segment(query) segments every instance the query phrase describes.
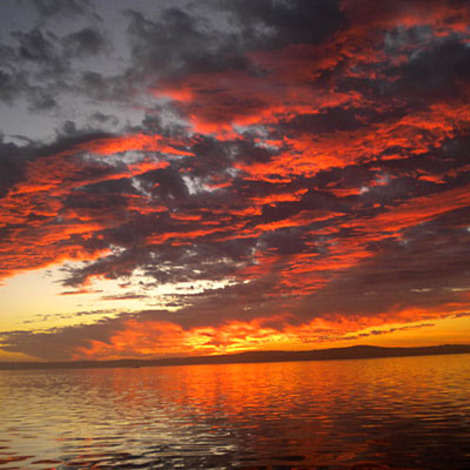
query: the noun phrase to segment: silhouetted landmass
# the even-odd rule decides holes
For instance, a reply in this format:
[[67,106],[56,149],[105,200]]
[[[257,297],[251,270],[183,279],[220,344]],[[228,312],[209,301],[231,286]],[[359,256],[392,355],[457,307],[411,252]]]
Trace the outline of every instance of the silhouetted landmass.
[[461,354],[470,354],[470,345],[446,345],[423,347],[389,348],[383,347],[360,345],[351,347],[304,351],[251,351],[227,355],[180,357],[148,360],[136,359],[129,359],[102,361],[33,362],[0,362],[0,370],[33,369],[48,369],[69,368],[73,369],[88,368],[135,367],[210,364],[250,363],[273,362],[302,361],[363,359],[414,356]]

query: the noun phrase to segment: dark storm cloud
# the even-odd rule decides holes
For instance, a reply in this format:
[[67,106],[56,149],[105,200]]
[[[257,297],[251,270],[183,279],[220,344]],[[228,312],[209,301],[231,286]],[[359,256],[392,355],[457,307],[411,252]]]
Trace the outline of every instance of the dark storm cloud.
[[50,110],[57,106],[57,101],[54,99],[52,94],[50,94],[43,90],[33,89],[35,90],[31,90],[30,97],[30,106],[29,108],[31,111],[38,112]]
[[70,15],[78,15],[83,14],[86,10],[90,8],[90,2],[87,0],[69,0],[66,2],[59,0],[34,0],[32,2],[37,9],[40,14],[46,17],[54,16],[59,14]]
[[[28,31],[16,31],[12,33],[15,43],[14,74],[5,70],[1,76],[4,83],[4,98],[10,100],[25,93],[32,104],[32,109],[38,111],[52,108],[53,100],[39,97],[75,92],[98,100],[126,101],[149,86],[158,87],[158,81],[200,73],[217,73],[228,70],[245,70],[256,75],[262,73],[245,54],[253,49],[272,48],[277,42],[288,42],[289,35],[299,35],[298,40],[309,39],[317,41],[337,27],[338,6],[330,2],[296,2],[291,5],[264,2],[257,7],[248,7],[242,3],[236,4],[221,4],[214,6],[222,19],[220,23],[183,6],[157,10],[153,17],[148,17],[139,11],[127,10],[129,40],[131,51],[131,60],[119,74],[109,74],[95,68],[84,70],[79,66],[80,73],[76,73],[75,61],[103,52],[109,40],[92,25],[67,35],[60,34],[40,25]],[[236,114],[251,113],[266,106],[264,101],[246,97]],[[60,2],[38,2],[37,6],[43,14],[51,15],[63,11]],[[22,76],[22,67],[17,67],[21,60],[35,64],[38,68],[33,75]],[[269,34],[254,42],[246,39],[256,34],[260,21],[267,23],[260,29],[269,30]],[[78,13],[92,6],[87,2],[71,2],[69,10]],[[211,113],[214,120],[220,115]],[[228,31],[224,21],[229,23]],[[247,28],[254,31],[248,33]]]
[[20,31],[13,32],[12,35],[16,40],[18,44],[18,58],[28,61],[47,64],[57,71],[60,71],[61,65],[58,60],[53,42],[56,38],[52,33],[48,32],[44,33],[38,29],[34,29],[27,33],[24,33]]
[[[290,44],[300,43],[315,44],[328,37],[340,28],[344,18],[336,1],[318,1],[312,2],[300,0],[293,2],[212,2],[202,5],[201,11],[187,9],[177,6],[165,9],[153,18],[146,17],[139,11],[127,10],[131,43],[133,64],[128,74],[137,80],[150,84],[151,77],[155,80],[154,87],[160,79],[168,86],[168,80],[176,78],[182,79],[193,74],[215,74],[227,71],[245,71],[256,76],[264,72],[247,57],[246,52],[281,47]],[[248,113],[263,107],[263,102],[245,97],[239,112],[245,107],[249,107]],[[217,13],[212,18],[203,16],[207,6]]]
[[121,106],[127,103],[132,111],[131,101],[134,97],[147,88],[148,85],[142,77],[136,77],[133,72],[134,68],[132,67],[123,73],[109,76],[108,74],[92,70],[81,71],[77,74],[78,78],[73,82],[74,86],[71,92],[81,96],[85,96],[99,104],[105,103],[109,103]]
[[100,32],[94,29],[87,27],[77,32],[69,34],[63,38],[66,53],[76,57],[82,57],[90,55],[95,55],[103,51],[105,46],[105,42],[104,38]]
[[20,76],[16,76],[6,71],[0,70],[0,99],[5,102],[9,104],[13,102],[14,98],[22,91],[25,85],[24,82],[24,78]]
[[411,56],[409,60],[399,71],[399,79],[391,87],[394,93],[404,93],[412,100],[419,98],[425,98],[427,103],[438,100],[460,97],[470,77],[470,51],[465,42],[455,38],[436,40],[429,48],[429,45]]
[[44,112],[58,107],[57,97],[62,97],[64,93],[68,93],[80,91],[79,83],[75,77],[74,69],[77,61],[99,54],[105,50],[106,42],[101,33],[94,28],[88,27],[62,37],[45,27],[35,27],[28,31],[12,31],[10,35],[0,47],[3,59],[2,68],[0,72],[0,81],[2,85],[0,99],[12,106],[17,100],[25,98],[29,102],[31,111],[36,112]]
[[[49,94],[40,84],[43,78],[51,74],[61,74],[65,71],[64,64],[57,52],[54,42],[56,38],[50,33],[44,33],[36,28],[28,32],[16,31],[10,33],[14,43],[0,45],[3,59],[0,75],[1,89],[0,97],[6,104],[13,105],[19,97],[26,97],[31,101],[39,104],[38,109],[42,108],[41,101],[46,102],[44,98]],[[42,77],[38,82],[34,78],[38,72]]]
[[99,111],[90,116],[90,120],[92,123],[105,124],[109,124],[114,127],[115,127],[119,124],[119,120],[116,116],[108,114],[105,114]]
[[27,150],[23,147],[19,147],[13,143],[7,143],[3,141],[3,136],[1,136],[0,143],[0,197],[3,197],[13,185],[23,178],[24,174],[25,166],[30,157]]
[[248,0],[239,0],[222,2],[223,7],[233,14],[233,18],[242,29],[242,35],[248,42],[267,47],[277,48],[290,44],[315,44],[321,42],[340,28],[344,21],[344,17],[340,9],[340,4],[335,0],[307,0],[279,1],[261,0],[253,3]]
[[226,33],[216,29],[211,29],[211,25],[204,21],[197,15],[192,15],[179,7],[164,9],[156,20],[149,19],[139,12],[131,10],[125,12],[129,20],[129,32],[133,64],[130,74],[140,80],[145,80],[148,84],[150,79],[166,79],[183,76],[189,73],[208,72],[216,72],[229,69],[244,69],[249,65],[249,61],[245,57],[241,48],[239,35]]

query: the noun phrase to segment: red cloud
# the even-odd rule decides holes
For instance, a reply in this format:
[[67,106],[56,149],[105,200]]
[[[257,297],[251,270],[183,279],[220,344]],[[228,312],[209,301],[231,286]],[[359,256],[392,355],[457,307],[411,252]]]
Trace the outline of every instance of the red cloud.
[[[121,222],[112,211],[104,211],[100,208],[96,209],[72,209],[64,205],[64,199],[73,192],[79,195],[78,189],[87,185],[133,177],[150,171],[169,167],[168,161],[145,158],[139,162],[126,165],[121,164],[116,170],[112,165],[81,160],[80,153],[87,152],[107,156],[120,152],[132,150],[164,152],[184,156],[192,154],[184,150],[177,149],[161,136],[136,135],[111,138],[102,138],[78,144],[61,152],[33,160],[27,164],[25,179],[12,188],[2,200],[0,211],[0,228],[6,229],[6,235],[0,243],[1,262],[0,267],[0,278],[12,275],[22,270],[38,268],[69,259],[76,260],[92,260],[108,252],[108,249],[84,249],[83,242],[94,232],[119,225]],[[165,211],[167,207],[150,205],[144,198],[128,195],[128,205],[122,210],[139,212],[143,214]],[[84,192],[81,198],[99,200],[99,195]]]
[[[271,318],[263,317],[248,321],[231,320],[217,327],[208,325],[186,329],[175,323],[164,321],[148,321],[129,320],[124,322],[121,328],[114,332],[107,341],[89,340],[87,346],[77,347],[72,358],[78,360],[83,359],[100,360],[127,358],[154,358],[172,356],[224,354],[253,350],[307,350],[313,347],[324,347],[333,342],[349,341],[352,334],[362,330],[375,328],[373,335],[395,334],[412,328],[435,327],[429,320],[450,316],[459,310],[451,306],[442,305],[431,310],[417,309],[395,309],[372,317],[333,315],[328,319],[320,318],[299,324],[291,324],[289,315]],[[421,322],[425,320],[429,323],[413,326],[389,328],[383,326],[393,323]],[[361,336],[371,336],[370,332]]]

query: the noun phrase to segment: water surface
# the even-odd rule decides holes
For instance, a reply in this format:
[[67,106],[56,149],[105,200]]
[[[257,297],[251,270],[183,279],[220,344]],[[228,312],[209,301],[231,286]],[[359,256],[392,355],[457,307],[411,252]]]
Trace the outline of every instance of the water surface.
[[131,369],[104,369],[0,371],[0,469],[154,468],[159,469],[322,469],[423,469],[466,470],[470,468],[470,355],[442,356],[334,361],[151,367]]

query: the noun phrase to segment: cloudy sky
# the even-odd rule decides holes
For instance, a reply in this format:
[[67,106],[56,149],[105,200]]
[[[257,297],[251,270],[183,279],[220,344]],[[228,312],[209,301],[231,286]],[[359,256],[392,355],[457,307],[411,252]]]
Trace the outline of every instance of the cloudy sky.
[[470,3],[464,0],[216,0],[180,1],[2,0],[0,12],[0,360],[21,359],[57,360],[214,354],[257,349],[310,349],[358,344],[405,346],[468,342],[470,327]]

